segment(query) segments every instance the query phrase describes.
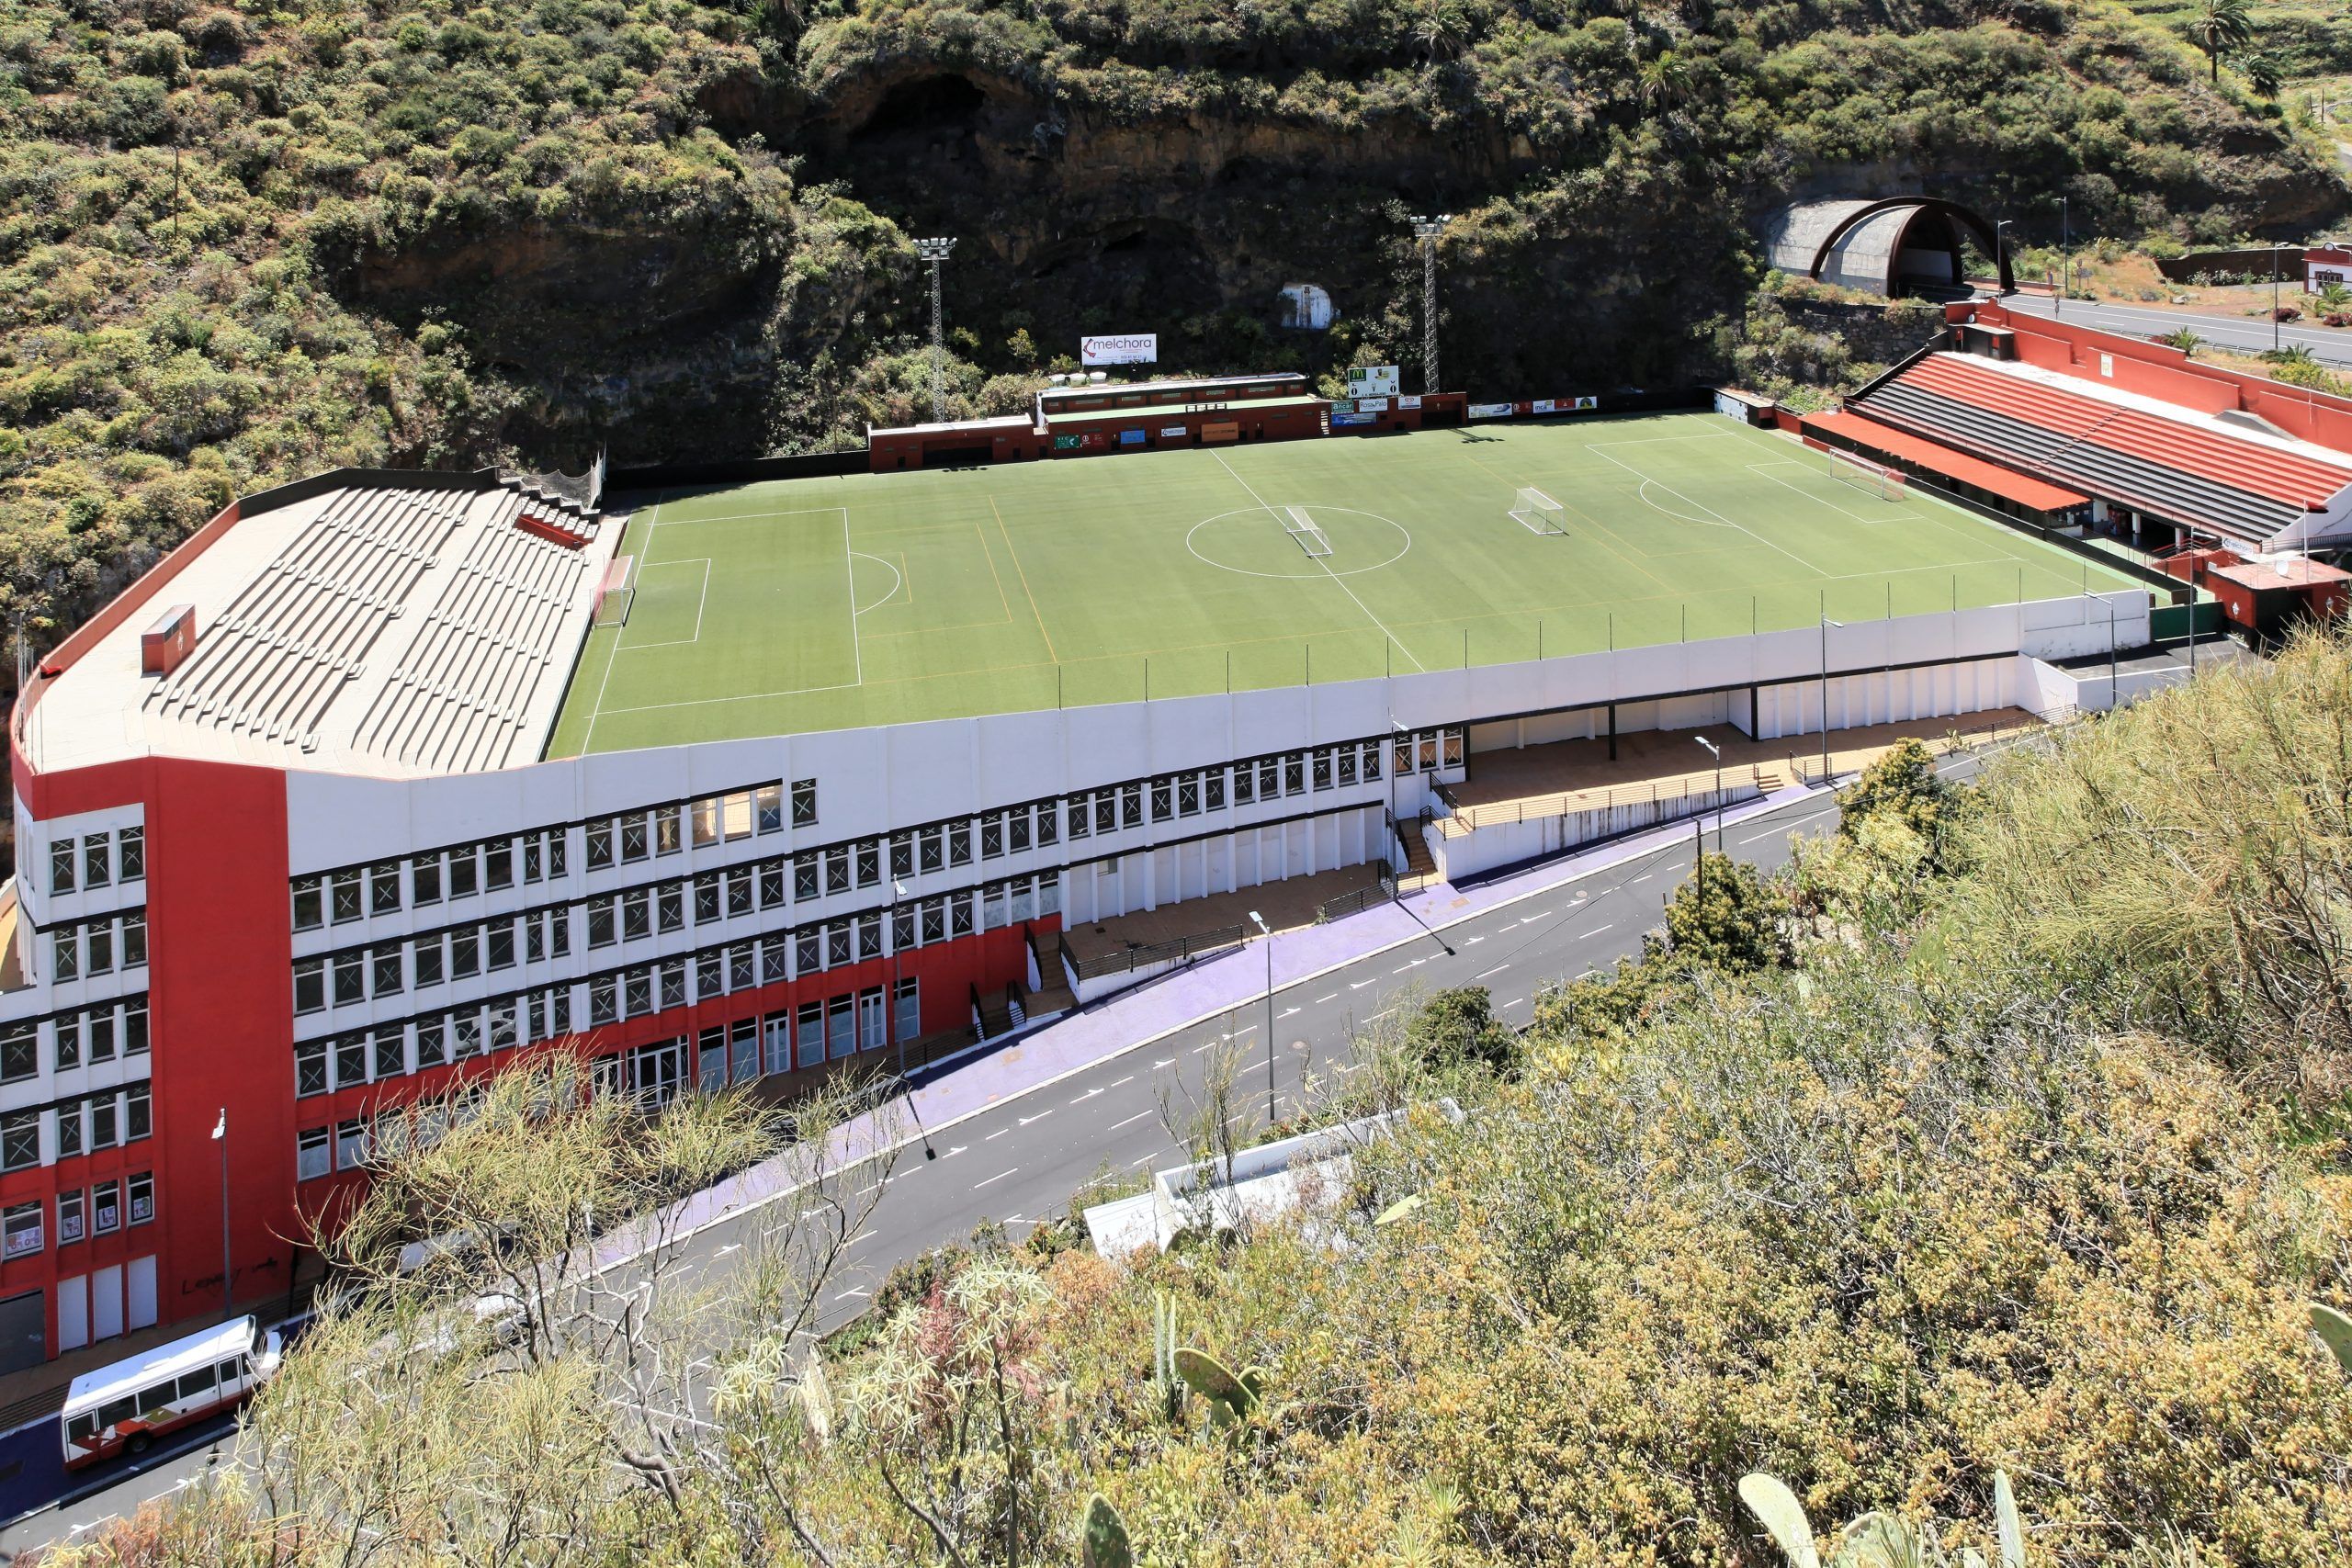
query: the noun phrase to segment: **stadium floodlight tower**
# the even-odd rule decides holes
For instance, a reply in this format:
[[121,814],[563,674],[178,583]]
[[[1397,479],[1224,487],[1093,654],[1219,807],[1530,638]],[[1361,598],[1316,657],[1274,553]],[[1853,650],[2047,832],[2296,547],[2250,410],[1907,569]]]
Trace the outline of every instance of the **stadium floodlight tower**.
[[944,344],[942,295],[942,266],[956,243],[955,237],[932,237],[914,240],[918,258],[929,264],[931,288],[931,349],[932,421],[936,423],[945,423],[944,387]]
[[1410,219],[1414,232],[1421,243],[1424,289],[1424,391],[1432,393],[1442,389],[1440,385],[1436,291],[1437,242],[1453,215],[1442,213],[1432,216],[1415,216]]

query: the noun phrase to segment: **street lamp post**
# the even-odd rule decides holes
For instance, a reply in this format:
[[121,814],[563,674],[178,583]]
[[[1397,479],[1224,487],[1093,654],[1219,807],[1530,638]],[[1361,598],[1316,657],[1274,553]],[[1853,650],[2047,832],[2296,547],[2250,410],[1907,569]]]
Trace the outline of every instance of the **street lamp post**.
[[1996,249],[1994,257],[1996,292],[2005,293],[2008,291],[2001,288],[2005,267],[2006,243],[2004,231],[2014,220],[1997,220],[1995,226]]
[[1259,912],[1253,909],[1248,916],[1261,931],[1265,955],[1265,1020],[1269,1095],[1268,1117],[1270,1129],[1278,1122],[1275,1083],[1273,988],[1272,960],[1271,929]]
[[1424,391],[1433,393],[1441,389],[1439,362],[1436,293],[1437,241],[1453,215],[1442,213],[1432,216],[1415,216],[1410,219],[1414,232],[1420,242],[1423,267],[1424,361]]
[[2271,248],[2273,259],[2273,296],[2272,317],[2274,343],[2273,353],[2280,350],[2280,276],[2279,253],[2287,247],[2273,243]]
[[1830,749],[1829,742],[1826,630],[1832,626],[1844,625],[1829,618],[1824,614],[1820,618],[1821,652],[1820,659],[1820,711],[1822,743],[1822,763],[1825,783],[1830,777]]
[[2063,313],[2063,300],[2070,288],[2071,249],[2071,233],[2068,198],[2062,196],[2062,274],[2058,298],[2053,302],[2053,315]]
[[956,243],[954,237],[919,238],[913,243],[919,258],[929,265],[931,291],[931,345],[932,419],[934,423],[944,423],[943,308],[942,301],[942,266]]
[[226,1110],[221,1106],[211,1137],[220,1145],[221,1216],[221,1238],[223,1259],[223,1303],[224,1317],[230,1314],[232,1307],[232,1277],[230,1194]]
[[1719,857],[1725,854],[1724,840],[1724,800],[1722,784],[1722,760],[1719,747],[1702,736],[1694,737],[1699,745],[1706,749],[1713,759],[1714,772],[1714,791],[1716,795],[1717,836],[1717,851]]

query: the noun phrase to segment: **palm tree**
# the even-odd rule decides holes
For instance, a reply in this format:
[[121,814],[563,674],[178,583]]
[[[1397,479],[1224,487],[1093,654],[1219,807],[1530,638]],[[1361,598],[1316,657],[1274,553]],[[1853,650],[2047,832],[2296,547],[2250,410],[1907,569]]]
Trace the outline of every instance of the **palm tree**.
[[2213,82],[2218,83],[2219,61],[2223,52],[2242,49],[2252,42],[2254,32],[2249,0],[2197,0],[2197,6],[2188,25],[2189,35],[2208,55]]
[[1645,109],[1662,116],[1690,97],[1695,81],[1690,63],[1669,48],[1642,63],[1638,71],[1638,96]]
[[2285,79],[2278,57],[2268,51],[2252,51],[2241,55],[2238,60],[2239,67],[2255,91],[2267,97],[2277,98]]

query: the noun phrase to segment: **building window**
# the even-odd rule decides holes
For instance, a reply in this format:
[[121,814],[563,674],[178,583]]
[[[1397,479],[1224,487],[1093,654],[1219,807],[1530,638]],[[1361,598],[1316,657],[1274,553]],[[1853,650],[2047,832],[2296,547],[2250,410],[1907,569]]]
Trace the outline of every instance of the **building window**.
[[70,894],[76,889],[76,860],[73,838],[69,837],[52,842],[51,846],[51,891],[52,895]]
[[692,843],[698,849],[711,846],[719,842],[719,803],[716,797],[699,799],[692,804]]
[[55,1066],[60,1071],[78,1066],[82,1059],[82,1021],[78,1015],[63,1015],[56,1019],[53,1025]]
[[308,959],[297,963],[294,969],[294,1010],[298,1015],[322,1010],[325,1007],[324,962],[318,959]]
[[649,937],[653,931],[650,889],[636,888],[622,895],[620,905],[622,940],[627,941],[640,941]]
[[762,834],[781,831],[784,826],[782,785],[779,782],[759,786],[753,795],[757,831]]
[[332,1169],[331,1134],[327,1128],[322,1127],[300,1132],[298,1135],[298,1180],[309,1180],[328,1175]]
[[806,901],[817,898],[820,893],[819,883],[820,871],[818,857],[812,854],[801,857],[793,864],[794,897],[796,900]]
[[1332,755],[1327,750],[1318,750],[1313,754],[1312,762],[1313,787],[1318,791],[1330,790],[1334,782]]
[[1305,792],[1305,769],[1303,757],[1296,752],[1285,757],[1283,761],[1283,792],[1286,795],[1295,795]]
[[358,954],[339,954],[333,961],[334,1005],[340,1007],[356,1005],[366,1000],[365,977],[365,964]]
[[95,1062],[110,1061],[116,1056],[115,1020],[111,1010],[104,1010],[88,1015],[86,1021],[89,1058]]
[[953,866],[963,866],[970,863],[972,858],[970,825],[968,821],[956,821],[947,828],[948,862]]
[[336,1169],[345,1171],[357,1168],[367,1157],[368,1138],[366,1123],[357,1118],[340,1122],[336,1128]]
[[78,977],[80,971],[79,931],[71,928],[53,932],[51,947],[52,978],[57,981],[70,981]]
[[617,1014],[617,986],[614,976],[600,976],[592,980],[590,986],[589,1022],[593,1025],[608,1024],[616,1021]]
[[147,1223],[153,1218],[153,1179],[151,1173],[136,1173],[128,1178],[127,1186],[129,1224],[135,1225]]
[[298,1043],[295,1051],[298,1097],[309,1097],[326,1093],[331,1087],[328,1073],[326,1043],[322,1039]]
[[57,1153],[60,1159],[79,1156],[85,1149],[85,1109],[82,1103],[72,1103],[59,1107],[57,1113]]
[[438,1018],[420,1021],[417,1027],[417,1065],[419,1069],[447,1065],[450,1059],[447,1051],[447,1036],[445,1020]]
[[587,906],[587,942],[591,950],[611,945],[616,941],[615,901],[607,897],[591,901]]
[[795,828],[813,826],[818,820],[817,787],[815,779],[795,781],[791,787],[792,821]]
[[1337,755],[1337,784],[1344,788],[1357,784],[1357,752],[1353,746],[1340,748]]
[[334,874],[328,880],[330,919],[334,923],[345,923],[358,919],[362,914],[361,879],[358,871]]
[[152,1095],[148,1085],[141,1084],[130,1089],[125,1097],[126,1141],[133,1141],[150,1136],[152,1130]]
[[386,863],[371,867],[368,879],[370,914],[376,916],[382,916],[397,912],[401,907],[400,868],[397,863]]
[[319,878],[310,877],[296,880],[291,886],[291,922],[294,930],[300,931],[318,929],[323,922],[322,887]]
[[1080,795],[1070,798],[1067,807],[1067,821],[1069,838],[1074,839],[1088,837],[1091,831],[1091,820],[1089,797]]
[[122,963],[125,968],[140,967],[147,963],[147,935],[145,917],[141,912],[127,915],[123,918],[121,929]]
[[543,880],[545,874],[544,864],[543,835],[534,833],[524,838],[522,861],[523,879],[526,884],[535,884]]
[[373,1036],[374,1075],[379,1079],[401,1076],[405,1070],[405,1031],[398,1027],[376,1031]]
[[481,972],[481,942],[479,929],[462,928],[451,932],[450,946],[450,975],[453,979],[469,978]]
[[601,820],[588,824],[586,830],[585,863],[589,870],[607,869],[614,863],[612,825],[609,820]]
[[895,1039],[910,1041],[920,1034],[920,1011],[919,981],[913,977],[904,977],[896,982],[895,1010]]
[[123,1022],[123,1051],[126,1055],[145,1055],[149,1050],[149,1018],[147,1006],[143,1001],[126,1007]]
[[[0,1033],[0,1081],[11,1082],[37,1077],[40,1068],[38,1025],[30,1024],[9,1025],[5,1033]],[[61,1059],[59,1066],[68,1065]]]
[[1442,734],[1443,754],[1443,766],[1450,769],[1461,766],[1463,761],[1464,731],[1458,728],[1448,728]]
[[84,862],[83,882],[85,888],[98,888],[111,884],[110,834],[99,833],[85,836],[82,840]]
[[620,859],[625,863],[633,863],[649,859],[650,852],[645,817],[641,814],[633,814],[620,818]]
[[765,910],[782,908],[786,902],[784,887],[784,866],[781,861],[771,860],[763,863],[759,869],[759,887],[758,896],[760,907]]
[[512,840],[492,840],[485,846],[483,875],[486,887],[493,891],[506,889],[514,885],[514,852]]
[[85,939],[85,969],[90,976],[110,974],[115,967],[114,928],[109,922],[101,922],[86,928]]
[[1120,795],[1120,809],[1121,826],[1129,829],[1143,826],[1143,786],[1138,784],[1123,786]]
[[413,947],[413,986],[422,988],[441,984],[445,977],[443,940],[438,935],[419,940]]
[[1177,783],[1177,808],[1179,816],[1189,817],[1198,815],[1201,809],[1199,778],[1195,775],[1184,775]]
[[412,879],[413,902],[420,907],[441,902],[443,884],[441,859],[436,855],[418,857],[412,864]]
[[728,913],[730,918],[749,916],[754,912],[753,874],[750,867],[728,873],[726,883]]
[[91,1190],[94,1235],[108,1235],[121,1227],[119,1182],[108,1180],[95,1184]]
[[45,1245],[42,1204],[34,1202],[13,1205],[0,1212],[0,1255],[10,1258],[42,1250]]
[[1170,781],[1161,779],[1154,781],[1151,786],[1151,815],[1154,822],[1163,822],[1170,819],[1173,815],[1172,792]]
[[1226,775],[1223,768],[1208,771],[1204,779],[1204,803],[1206,810],[1215,811],[1223,809],[1225,806]]
[[1093,810],[1094,827],[1097,831],[1106,833],[1114,831],[1117,827],[1117,806],[1115,791],[1104,790],[1093,795]]
[[378,998],[398,994],[404,989],[402,953],[399,943],[379,945],[372,953],[372,977],[373,992]]
[[1001,858],[1005,852],[1004,831],[1001,818],[995,814],[980,819],[980,850],[983,860]]
[[447,870],[448,897],[454,899],[474,896],[479,890],[478,846],[469,846],[450,852]]
[[84,1190],[77,1189],[59,1193],[56,1200],[58,1229],[58,1243],[60,1247],[78,1242],[84,1238],[85,1221],[85,1200]]
[[28,1111],[12,1113],[0,1120],[0,1168],[12,1170],[25,1168],[39,1165],[40,1160],[40,1112]]
[[89,1146],[94,1149],[110,1148],[120,1143],[119,1105],[116,1097],[108,1095],[86,1100],[90,1120],[90,1133]]
[[880,840],[869,840],[859,842],[855,850],[857,886],[861,888],[876,886],[880,881]]

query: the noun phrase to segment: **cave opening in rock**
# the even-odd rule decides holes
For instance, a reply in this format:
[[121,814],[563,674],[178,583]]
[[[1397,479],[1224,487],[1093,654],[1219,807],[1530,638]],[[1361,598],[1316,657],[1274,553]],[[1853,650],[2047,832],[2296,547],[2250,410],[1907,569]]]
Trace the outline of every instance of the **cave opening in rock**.
[[943,130],[968,131],[986,107],[986,96],[979,87],[966,77],[950,73],[924,77],[894,85],[855,131],[854,141],[869,141],[905,133],[926,134]]

